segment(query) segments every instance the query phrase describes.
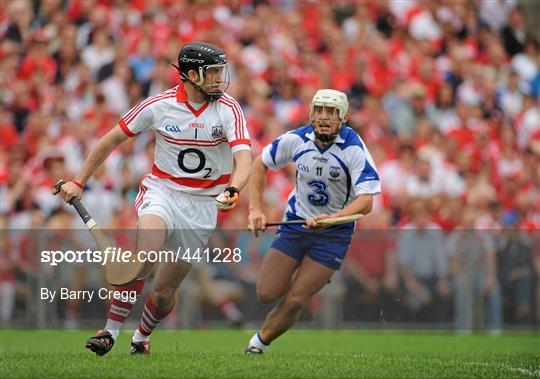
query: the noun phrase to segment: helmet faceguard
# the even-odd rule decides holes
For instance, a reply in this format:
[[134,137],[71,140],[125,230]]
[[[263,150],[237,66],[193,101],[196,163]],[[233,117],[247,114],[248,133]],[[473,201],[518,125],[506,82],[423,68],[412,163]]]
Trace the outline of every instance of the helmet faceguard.
[[[333,141],[339,133],[343,124],[346,120],[348,109],[348,102],[347,95],[344,93],[336,90],[328,89],[321,89],[316,92],[311,103],[310,110],[310,122],[313,127],[315,136],[318,140],[324,143],[328,143]],[[315,120],[316,107],[319,108],[323,115],[334,114],[337,112],[338,120],[332,120],[328,118],[325,120]],[[332,130],[336,123],[339,124],[336,132],[322,133],[316,129],[320,126],[326,124]],[[332,112],[331,110],[327,108],[332,108]]]
[[[179,54],[177,67],[182,81],[187,81],[193,85],[203,96],[206,101],[210,102],[218,100],[226,90],[230,83],[230,75],[227,64],[227,59],[223,49],[204,42],[193,42],[182,47]],[[193,70],[199,74],[199,81],[194,81],[190,79],[188,73]],[[205,84],[205,79],[210,76],[210,83]]]

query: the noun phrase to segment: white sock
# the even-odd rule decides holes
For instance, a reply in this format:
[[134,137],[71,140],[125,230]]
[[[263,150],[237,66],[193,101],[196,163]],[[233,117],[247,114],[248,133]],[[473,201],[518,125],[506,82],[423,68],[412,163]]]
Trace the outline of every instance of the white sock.
[[259,338],[259,333],[257,333],[250,339],[249,346],[251,347],[255,347],[262,351],[265,351],[269,346],[262,342],[260,336]]
[[149,336],[146,336],[141,333],[140,333],[138,329],[136,329],[134,334],[132,338],[132,341],[135,342],[140,342],[147,341],[149,338]]
[[106,325],[104,329],[105,329],[110,332],[114,340],[116,341],[120,332],[123,323],[109,319],[108,318]]

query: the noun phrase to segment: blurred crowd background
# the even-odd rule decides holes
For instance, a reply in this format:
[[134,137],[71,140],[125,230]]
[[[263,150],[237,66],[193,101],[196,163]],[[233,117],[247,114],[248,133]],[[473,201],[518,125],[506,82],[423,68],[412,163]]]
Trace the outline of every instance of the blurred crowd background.
[[[113,126],[124,113],[141,101],[179,83],[174,67],[181,45],[198,39],[225,48],[233,81],[227,91],[240,102],[248,123],[254,156],[275,137],[308,122],[310,99],[318,88],[334,88],[348,93],[351,106],[350,126],[359,132],[373,155],[382,181],[383,195],[377,196],[373,212],[360,223],[343,269],[302,317],[330,328],[345,322],[454,322],[459,329],[488,328],[499,330],[505,325],[537,325],[540,321],[540,56],[538,21],[540,3],[513,0],[355,1],[168,1],[14,0],[3,2],[0,9],[0,138],[1,312],[3,325],[34,325],[38,312],[45,327],[61,320],[75,327],[80,316],[101,318],[103,311],[84,309],[75,301],[50,312],[39,308],[37,287],[46,278],[64,278],[45,271],[38,263],[37,230],[84,228],[75,215],[50,194],[57,179],[73,177],[97,140]],[[201,308],[187,327],[212,318],[212,306],[238,325],[241,319],[256,321],[262,318],[252,289],[256,270],[272,236],[256,240],[240,230],[247,226],[247,190],[238,209],[221,217],[217,244],[245,247],[245,264],[234,267],[211,267],[192,277],[200,300],[190,300],[184,309]],[[149,172],[153,158],[153,135],[147,133],[122,144],[88,183],[83,200],[100,225],[123,231],[137,225],[133,203],[141,176]],[[294,170],[284,170],[269,177],[265,200],[269,218],[279,219],[293,184]],[[75,289],[102,285],[89,266],[71,266],[65,280]],[[224,281],[232,288],[215,297],[215,288],[225,288]],[[15,235],[5,230],[26,230]]]

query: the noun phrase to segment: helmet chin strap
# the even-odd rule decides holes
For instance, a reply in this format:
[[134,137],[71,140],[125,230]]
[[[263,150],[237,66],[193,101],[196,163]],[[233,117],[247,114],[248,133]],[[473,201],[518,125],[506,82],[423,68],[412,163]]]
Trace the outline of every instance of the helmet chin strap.
[[[170,65],[173,65],[180,73],[180,77],[182,80],[186,80],[198,91],[202,94],[203,98],[206,102],[212,102],[217,100],[223,95],[223,91],[219,90],[215,92],[211,93],[206,92],[202,87],[202,86],[196,83],[186,76],[181,73],[179,67],[173,64]],[[201,76],[201,81],[200,79],[199,83],[203,83],[205,77]]]
[[196,89],[201,93],[205,101],[210,102],[212,102],[217,100],[222,96],[223,92],[220,90],[210,93],[207,92],[199,85],[190,80],[190,82],[194,87]]

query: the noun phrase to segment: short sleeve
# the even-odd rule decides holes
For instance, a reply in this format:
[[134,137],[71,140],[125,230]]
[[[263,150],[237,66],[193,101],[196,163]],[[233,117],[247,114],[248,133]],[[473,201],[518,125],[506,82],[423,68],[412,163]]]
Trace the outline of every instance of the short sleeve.
[[363,147],[355,146],[350,148],[355,150],[351,157],[352,161],[351,168],[351,178],[354,188],[354,192],[356,196],[364,194],[377,194],[381,192],[381,186],[378,173],[374,162],[365,144]]
[[159,112],[157,112],[158,108],[163,104],[162,101],[174,96],[174,93],[165,92],[165,93],[150,97],[136,106],[134,107],[123,116],[118,123],[125,134],[131,137],[142,132],[150,130],[154,128],[156,117]]
[[264,165],[268,168],[274,171],[278,171],[284,167],[290,162],[292,161],[293,153],[298,137],[292,133],[288,133],[281,136],[268,145],[264,147],[262,154],[262,160]]
[[242,150],[250,150],[250,138],[247,126],[247,123],[245,119],[241,108],[237,101],[229,96],[224,96],[218,101],[225,106],[224,129],[225,129],[226,137],[231,148],[232,153]]

